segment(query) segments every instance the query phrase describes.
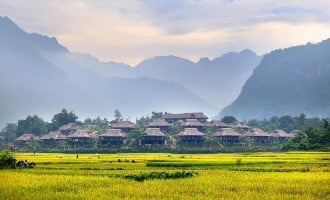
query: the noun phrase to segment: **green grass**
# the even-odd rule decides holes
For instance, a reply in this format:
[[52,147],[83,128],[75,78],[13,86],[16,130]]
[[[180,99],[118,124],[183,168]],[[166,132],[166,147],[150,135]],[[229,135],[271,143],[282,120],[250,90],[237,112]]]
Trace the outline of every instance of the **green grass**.
[[289,153],[266,153],[222,154],[142,154],[80,154],[77,160],[75,154],[50,154],[42,153],[34,155],[30,153],[15,154],[18,160],[26,160],[37,163],[36,169],[8,169],[0,171],[0,193],[1,199],[305,199],[330,199],[330,154],[322,152],[291,152]]

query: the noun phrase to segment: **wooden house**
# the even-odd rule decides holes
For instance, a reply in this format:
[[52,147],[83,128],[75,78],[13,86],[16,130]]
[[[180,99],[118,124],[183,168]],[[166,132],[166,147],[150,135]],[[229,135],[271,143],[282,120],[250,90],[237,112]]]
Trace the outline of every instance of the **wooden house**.
[[165,113],[161,118],[166,120],[167,122],[171,123],[175,122],[179,120],[183,120],[184,121],[188,119],[196,119],[201,122],[204,123],[207,121],[208,117],[204,114],[201,112],[196,112],[192,113],[183,113],[177,114]]
[[205,139],[204,138],[205,135],[196,128],[185,128],[184,131],[183,131],[178,134],[178,138],[179,137],[181,142],[185,142],[189,143],[194,142],[201,142]]
[[294,136],[289,134],[282,130],[276,130],[272,132],[271,135],[271,136],[276,140],[274,141],[283,142],[285,139],[294,137]]
[[229,128],[222,128],[221,130],[215,133],[214,132],[214,137],[219,141],[224,144],[235,144],[239,143],[240,139],[242,135],[234,130],[235,129]]
[[107,132],[99,136],[99,139],[100,143],[104,145],[105,144],[115,145],[122,146],[126,143],[127,134],[120,129],[109,129]]
[[56,132],[51,132],[47,134],[40,137],[39,142],[44,145],[49,146],[55,146],[61,144],[66,144],[68,139],[65,135],[58,131]]
[[24,134],[19,137],[15,139],[15,144],[20,145],[24,145],[28,143],[33,143],[31,142],[38,141],[39,139],[39,137],[33,134]]
[[165,134],[162,132],[161,132],[160,128],[147,128],[144,135],[142,141],[141,139],[140,144],[144,145],[147,144],[154,144],[165,145],[166,143]]
[[206,130],[205,129],[206,124],[205,126],[205,124],[200,122],[199,120],[195,119],[186,119],[183,123],[183,125],[182,123],[183,128],[196,128],[200,131]]
[[150,122],[149,121],[148,128],[158,128],[162,131],[169,131],[171,124],[169,123],[164,119],[156,119],[154,120]]
[[71,134],[75,132],[79,129],[79,126],[75,123],[69,123],[67,124],[66,124],[60,127],[58,131],[65,135],[67,135]]
[[85,130],[77,130],[76,132],[66,137],[70,140],[67,140],[72,144],[86,145],[90,144],[95,140],[97,139],[97,136],[92,134],[90,134]]
[[254,128],[250,130],[245,134],[244,135],[245,137],[251,140],[256,143],[268,143],[270,141],[271,137],[271,135],[267,133],[262,130],[257,128]]
[[130,121],[126,120],[124,121],[119,121],[112,124],[111,127],[113,129],[119,129],[124,132],[128,133],[132,131],[135,127],[135,123],[134,123]]

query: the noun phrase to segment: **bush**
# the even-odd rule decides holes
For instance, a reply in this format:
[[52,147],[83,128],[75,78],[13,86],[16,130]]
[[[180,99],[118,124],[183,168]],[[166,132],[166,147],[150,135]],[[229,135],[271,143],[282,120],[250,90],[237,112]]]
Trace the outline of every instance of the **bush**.
[[16,168],[16,160],[13,154],[8,150],[2,150],[0,153],[0,169],[9,168]]
[[175,179],[184,178],[188,178],[192,177],[198,173],[194,172],[187,172],[183,171],[181,172],[176,172],[172,173],[164,172],[157,172],[143,173],[136,175],[124,175],[123,178],[127,179],[131,179],[136,181],[138,182],[142,182],[146,180],[161,179],[165,180],[168,179]]

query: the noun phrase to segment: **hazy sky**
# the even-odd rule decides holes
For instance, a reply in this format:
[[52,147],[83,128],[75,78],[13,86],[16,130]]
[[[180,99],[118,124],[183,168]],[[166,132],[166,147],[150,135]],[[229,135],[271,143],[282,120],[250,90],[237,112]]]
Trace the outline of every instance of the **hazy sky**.
[[109,60],[128,63],[134,65],[146,58],[161,55],[176,55],[196,61],[201,57],[208,57],[213,58],[229,51],[239,51],[246,48],[250,48],[259,54],[264,54],[275,48],[283,48],[298,44],[304,44],[309,41],[317,42],[330,37],[330,0],[324,0],[143,0],[0,0],[0,15],[9,17],[28,32],[36,32],[56,37],[60,43],[67,47],[72,51],[91,54],[104,61]]

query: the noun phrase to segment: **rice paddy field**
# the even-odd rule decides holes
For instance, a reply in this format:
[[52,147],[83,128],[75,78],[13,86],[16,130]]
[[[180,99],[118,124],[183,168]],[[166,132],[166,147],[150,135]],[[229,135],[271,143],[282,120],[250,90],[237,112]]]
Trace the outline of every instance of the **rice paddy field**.
[[25,160],[36,163],[36,167],[31,169],[8,169],[0,171],[0,199],[142,199],[264,199],[305,199],[330,199],[330,153],[318,152],[290,152],[288,153],[254,153],[222,154],[109,154],[79,154],[78,159],[76,154],[49,154],[39,153],[34,155],[30,153],[19,153],[15,155],[18,160]]

